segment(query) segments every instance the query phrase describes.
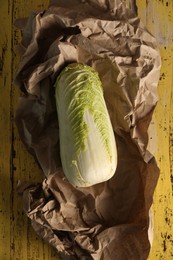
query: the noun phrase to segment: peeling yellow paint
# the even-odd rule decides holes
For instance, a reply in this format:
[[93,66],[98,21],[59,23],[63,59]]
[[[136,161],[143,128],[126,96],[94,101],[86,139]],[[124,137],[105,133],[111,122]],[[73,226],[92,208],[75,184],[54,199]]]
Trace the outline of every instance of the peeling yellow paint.
[[150,127],[150,135],[152,139],[150,139],[149,149],[151,149],[157,160],[160,171],[160,177],[155,191],[153,207],[152,207],[154,219],[154,235],[153,244],[149,258],[149,260],[158,260],[162,259],[166,260],[173,259],[173,180],[173,135],[173,74],[172,76],[173,68],[173,4],[172,0],[151,0],[145,1],[137,0],[138,10],[138,14],[147,28],[156,38],[159,46],[162,59],[162,64],[161,73],[158,91],[159,93],[159,101],[155,111],[152,124]]
[[35,181],[39,181],[42,180],[42,174],[38,167],[23,146],[20,140],[13,120],[19,94],[18,89],[14,87],[12,83],[14,78],[19,61],[19,57],[15,50],[17,45],[21,39],[21,32],[14,27],[14,21],[18,18],[27,17],[32,10],[42,10],[47,7],[49,0],[33,0],[29,1],[25,0],[10,0],[6,1],[0,0],[0,84],[0,136],[1,140],[0,155],[0,260],[43,260],[55,260],[59,259],[55,250],[41,240],[32,229],[31,225],[23,211],[22,200],[16,192],[16,188],[18,180],[27,181],[31,179]]

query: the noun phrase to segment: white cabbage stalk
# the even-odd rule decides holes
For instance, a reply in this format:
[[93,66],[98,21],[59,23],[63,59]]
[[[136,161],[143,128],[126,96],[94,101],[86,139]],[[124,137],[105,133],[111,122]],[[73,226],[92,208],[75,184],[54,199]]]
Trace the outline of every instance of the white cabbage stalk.
[[114,175],[117,164],[117,152],[114,134],[104,98],[103,93],[102,85],[97,72],[89,66],[75,63],[69,65],[62,71],[58,77],[55,85],[56,89],[56,101],[59,123],[60,145],[60,152],[63,170],[65,175],[71,184],[80,187],[85,187],[106,181]]

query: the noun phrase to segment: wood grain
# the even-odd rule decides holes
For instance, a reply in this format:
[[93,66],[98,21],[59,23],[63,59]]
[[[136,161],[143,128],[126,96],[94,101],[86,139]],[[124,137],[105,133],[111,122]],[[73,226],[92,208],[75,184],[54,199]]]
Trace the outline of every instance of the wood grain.
[[154,237],[153,244],[149,260],[173,259],[173,232],[172,234],[173,226],[173,177],[172,173],[173,167],[173,96],[173,85],[172,81],[173,77],[172,73],[173,65],[173,57],[172,53],[173,49],[173,44],[172,40],[173,36],[173,4],[172,0],[161,0],[163,1],[155,0],[150,0],[146,1],[137,1],[138,9],[138,15],[139,15],[149,31],[156,37],[159,47],[162,59],[162,64],[160,80],[158,89],[159,95],[159,101],[154,114],[150,135],[150,146],[156,158],[160,171],[160,176],[155,193],[153,206],[154,224]]
[[5,260],[32,260],[49,260],[60,259],[54,249],[53,249],[39,238],[33,230],[29,221],[23,211],[22,200],[16,192],[16,188],[18,180],[25,181],[32,180],[37,182],[42,180],[43,176],[31,156],[26,151],[19,138],[14,122],[15,111],[19,95],[19,90],[14,86],[13,82],[19,62],[19,56],[16,52],[16,46],[21,40],[21,33],[18,29],[14,27],[14,21],[19,18],[28,17],[33,10],[43,10],[47,8],[48,2],[47,0],[27,1],[26,0],[4,1],[0,0],[1,13],[0,20],[0,89],[0,129],[1,137],[0,160],[0,220],[0,259]]
[[[0,138],[1,142],[0,151],[0,260],[50,260],[59,259],[54,250],[40,239],[35,233],[31,227],[30,222],[23,212],[22,201],[16,192],[16,188],[18,180],[24,181],[26,180],[41,181],[43,177],[33,159],[26,151],[19,138],[14,122],[15,111],[19,94],[19,90],[13,85],[13,81],[19,62],[19,58],[15,48],[21,39],[21,32],[14,27],[14,21],[18,18],[26,17],[30,14],[32,10],[42,10],[48,7],[48,0],[10,0],[6,1],[0,0],[0,102]],[[155,111],[152,123],[150,127],[150,139],[149,148],[155,155],[161,173],[155,193],[153,206],[154,224],[154,237],[153,244],[149,260],[158,260],[163,259],[168,260],[173,258],[173,236],[172,232],[173,226],[173,89],[172,84],[173,60],[172,56],[173,48],[173,4],[172,0],[126,0],[130,7],[135,9],[141,19],[148,29],[156,38],[158,42],[162,59],[162,66],[158,92],[159,90],[159,101]]]
[[[0,166],[0,232],[0,259],[10,259],[10,249],[11,245],[10,236],[11,209],[12,202],[11,195],[12,188],[11,175],[12,170],[11,157],[11,130],[12,126],[11,119],[12,114],[11,107],[11,10],[8,9],[8,3],[6,2],[0,3],[2,16],[1,15],[0,40],[0,47],[1,45],[0,54],[0,123],[0,139],[1,143],[0,150],[0,157],[1,161]],[[9,30],[4,30],[5,26]],[[6,250],[3,249],[6,248]]]

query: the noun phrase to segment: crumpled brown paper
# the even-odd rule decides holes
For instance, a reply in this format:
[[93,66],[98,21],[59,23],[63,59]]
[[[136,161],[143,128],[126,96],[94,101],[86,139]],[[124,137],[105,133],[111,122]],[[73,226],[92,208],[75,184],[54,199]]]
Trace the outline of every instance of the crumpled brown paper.
[[[42,169],[45,177],[44,182],[39,184],[29,183],[22,183],[18,189],[24,200],[24,209],[37,233],[60,252],[72,259],[119,260],[133,259],[140,260],[147,259],[150,251],[150,244],[148,235],[149,219],[149,212],[159,173],[154,157],[147,151],[148,137],[147,132],[155,106],[158,100],[157,89],[160,67],[160,57],[156,42],[154,38],[141,23],[139,19],[126,7],[124,1],[88,0],[84,1],[76,0],[53,0],[46,11],[32,14],[28,20],[21,20],[16,23],[21,29],[26,21],[26,24],[20,49],[23,55],[17,75],[16,81],[23,93],[20,99],[16,114],[16,122],[21,139],[32,154]],[[71,62],[76,62],[88,64],[97,70],[103,85],[104,95],[117,141],[118,155],[118,166],[114,177],[109,181],[87,188],[75,188],[65,179],[61,165],[59,150],[58,122],[55,103],[54,88],[54,83],[57,76],[64,67]]]

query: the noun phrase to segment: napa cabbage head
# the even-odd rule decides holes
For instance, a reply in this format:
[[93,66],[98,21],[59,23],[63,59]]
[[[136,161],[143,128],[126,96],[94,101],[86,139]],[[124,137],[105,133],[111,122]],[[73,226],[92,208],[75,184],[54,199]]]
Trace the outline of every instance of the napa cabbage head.
[[110,119],[104,98],[102,85],[97,72],[91,67],[87,65],[79,64],[74,63],[65,67],[58,77],[55,85],[56,89],[55,93],[59,124],[60,142],[60,152],[63,170],[68,180],[74,185],[80,187],[90,186],[108,180],[114,175],[117,164],[117,152],[115,138]]

